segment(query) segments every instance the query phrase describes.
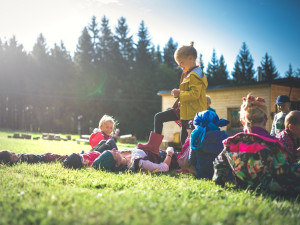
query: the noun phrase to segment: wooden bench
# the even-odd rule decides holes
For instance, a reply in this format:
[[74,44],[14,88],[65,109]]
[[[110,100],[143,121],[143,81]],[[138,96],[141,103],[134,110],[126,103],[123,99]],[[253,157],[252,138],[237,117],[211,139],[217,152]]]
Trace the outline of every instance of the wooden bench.
[[89,141],[90,135],[80,135],[80,138],[74,140],[79,144],[81,143],[88,144],[89,144]]

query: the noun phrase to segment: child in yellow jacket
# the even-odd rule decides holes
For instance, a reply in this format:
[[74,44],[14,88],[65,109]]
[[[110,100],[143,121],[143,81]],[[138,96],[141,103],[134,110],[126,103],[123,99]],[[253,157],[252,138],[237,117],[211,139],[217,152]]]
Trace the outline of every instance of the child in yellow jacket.
[[148,143],[146,145],[138,144],[138,148],[146,150],[149,150],[149,148],[155,148],[160,145],[163,138],[162,134],[161,136],[164,121],[165,122],[174,121],[180,120],[181,128],[181,134],[180,136],[182,145],[183,145],[188,135],[187,130],[188,122],[193,119],[196,113],[201,111],[206,110],[207,106],[206,93],[206,89],[208,85],[207,79],[205,75],[200,67],[196,65],[197,53],[193,42],[188,46],[184,46],[180,47],[175,51],[174,56],[175,60],[179,66],[183,71],[180,81],[179,89],[174,88],[171,93],[177,100],[173,106],[173,108],[165,111],[157,113],[154,118],[154,132],[151,132]]

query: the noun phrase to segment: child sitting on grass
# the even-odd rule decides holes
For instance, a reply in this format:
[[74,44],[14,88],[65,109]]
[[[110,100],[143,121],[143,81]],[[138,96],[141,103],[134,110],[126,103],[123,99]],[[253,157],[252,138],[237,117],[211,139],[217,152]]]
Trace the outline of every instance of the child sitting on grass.
[[240,120],[244,128],[244,132],[239,133],[223,141],[224,148],[220,155],[215,159],[214,166],[215,171],[213,178],[216,184],[224,185],[228,178],[229,171],[232,169],[236,184],[244,188],[249,187],[254,189],[259,188],[265,191],[281,193],[299,193],[300,189],[300,164],[293,163],[289,155],[281,142],[276,138],[270,135],[266,129],[267,117],[267,108],[264,98],[256,97],[249,95],[243,98],[243,103],[240,112]]
[[223,145],[222,141],[228,137],[225,131],[221,131],[219,127],[227,126],[230,122],[224,119],[219,119],[218,115],[214,112],[210,110],[198,112],[194,118],[193,123],[196,128],[192,131],[191,135],[190,144],[191,148],[189,156],[189,161],[191,165],[195,166],[196,174],[197,178],[201,178],[212,179],[214,170],[213,167],[213,163],[214,159],[218,156],[223,149]]
[[105,115],[100,119],[99,123],[99,127],[94,129],[94,130],[89,139],[89,143],[92,148],[93,148],[101,142],[99,141],[111,139],[116,123],[115,119],[113,117],[106,115]]
[[275,136],[283,143],[287,150],[291,155],[292,161],[294,163],[300,160],[300,149],[299,145],[300,131],[300,111],[293,111],[289,112],[285,118],[285,129]]
[[19,163],[26,162],[30,164],[37,163],[46,163],[59,161],[60,162],[64,161],[67,157],[67,155],[61,155],[49,153],[39,154],[19,153],[18,155],[17,153],[6,150],[1,150],[0,153],[0,163],[12,165],[16,163]]

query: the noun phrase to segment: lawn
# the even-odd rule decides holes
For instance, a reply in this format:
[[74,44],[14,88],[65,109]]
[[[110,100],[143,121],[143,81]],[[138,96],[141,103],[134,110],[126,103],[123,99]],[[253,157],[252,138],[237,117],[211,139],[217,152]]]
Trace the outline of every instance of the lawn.
[[[63,168],[59,163],[29,165],[24,163],[11,166],[0,165],[0,224],[121,224],[149,224],[153,225],[166,224],[276,224],[299,224],[300,218],[300,201],[299,197],[276,196],[272,195],[260,194],[245,190],[237,190],[229,185],[225,188],[214,185],[212,181],[198,180],[188,174],[179,174],[172,172],[165,174],[153,174],[125,172],[121,173],[112,173],[100,171],[90,168],[79,170],[71,170]],[[0,149],[6,149],[17,152],[39,153],[50,152],[61,154],[67,154],[83,150],[88,151],[90,145],[78,144],[73,141],[26,140],[6,138],[13,133],[0,132]],[[122,149],[126,145],[117,145]]]

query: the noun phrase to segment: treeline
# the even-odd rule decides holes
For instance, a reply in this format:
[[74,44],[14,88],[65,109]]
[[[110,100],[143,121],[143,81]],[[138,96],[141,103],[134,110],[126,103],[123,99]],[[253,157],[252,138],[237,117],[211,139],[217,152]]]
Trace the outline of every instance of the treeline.
[[[119,122],[119,127],[122,134],[131,133],[143,139],[153,128],[153,117],[155,113],[161,110],[161,97],[155,94],[160,90],[170,90],[178,85],[181,72],[172,57],[178,45],[171,37],[162,50],[152,43],[148,30],[143,21],[140,24],[137,34],[137,42],[134,41],[124,17],[119,18],[116,28],[112,30],[108,20],[104,15],[99,24],[95,15],[83,30],[78,40],[77,48],[73,58],[62,42],[49,49],[44,36],[40,34],[31,52],[26,52],[14,37],[4,42],[0,41],[0,128],[45,132],[90,133],[94,127],[97,127],[99,120],[104,113],[114,116]],[[211,60],[205,69],[201,53],[199,57],[201,66],[208,76],[209,85],[221,85],[234,82],[239,83],[255,82],[256,71],[253,67],[253,60],[247,45],[243,43],[230,78],[223,54],[218,60],[214,49]],[[279,75],[271,57],[266,53],[258,70],[262,80],[269,80],[276,79]],[[299,76],[300,70],[293,71],[291,64],[285,76]]]

